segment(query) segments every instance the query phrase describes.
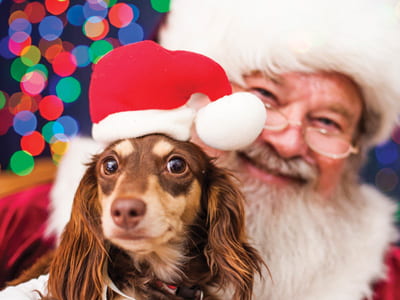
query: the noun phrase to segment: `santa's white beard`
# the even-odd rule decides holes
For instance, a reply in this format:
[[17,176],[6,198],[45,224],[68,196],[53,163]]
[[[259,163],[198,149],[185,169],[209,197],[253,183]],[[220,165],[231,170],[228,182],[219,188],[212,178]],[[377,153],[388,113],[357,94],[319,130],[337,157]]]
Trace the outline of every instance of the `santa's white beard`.
[[[271,187],[244,172],[236,154],[232,153],[220,160],[222,165],[229,166],[242,183],[242,189],[247,201],[247,231],[252,243],[261,253],[271,273],[271,279],[266,269],[261,280],[255,282],[254,300],[270,300],[361,299],[370,294],[369,281],[383,274],[381,260],[385,245],[381,244],[375,249],[364,249],[375,243],[369,236],[371,224],[369,218],[375,208],[369,206],[360,194],[360,186],[356,181],[355,167],[349,168],[344,173],[335,194],[329,199],[322,198],[314,189],[317,178],[316,170],[307,167],[304,162],[289,163],[290,167],[270,150],[262,148],[254,151],[254,147],[245,153],[254,158],[269,155],[273,155],[266,164],[276,166],[283,170],[298,168],[298,176],[307,178],[308,183],[296,185],[286,188]],[[373,263],[374,267],[363,266]],[[305,172],[314,173],[306,176]]]

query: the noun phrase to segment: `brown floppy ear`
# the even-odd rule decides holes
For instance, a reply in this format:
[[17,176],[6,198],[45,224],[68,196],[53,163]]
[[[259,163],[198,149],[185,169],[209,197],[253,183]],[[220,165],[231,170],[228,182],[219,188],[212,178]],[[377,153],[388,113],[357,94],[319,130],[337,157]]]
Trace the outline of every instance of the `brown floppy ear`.
[[207,200],[208,219],[207,223],[208,227],[208,242],[205,251],[211,271],[220,285],[225,288],[231,284],[234,288],[234,295],[233,299],[250,300],[252,296],[253,283],[255,274],[261,275],[261,267],[264,263],[256,250],[248,244],[245,231],[244,197],[234,181],[232,176],[226,171],[213,165],[209,173],[208,180],[207,195],[208,199],[203,199],[203,203]]
[[50,269],[48,285],[50,299],[65,300],[77,299],[94,300],[102,299],[103,285],[102,275],[103,267],[106,256],[101,228],[100,219],[101,210],[98,198],[96,172],[96,167],[94,161],[88,168],[80,183],[75,196],[70,219],[61,237],[61,241],[59,246],[56,250],[54,259],[51,264]]

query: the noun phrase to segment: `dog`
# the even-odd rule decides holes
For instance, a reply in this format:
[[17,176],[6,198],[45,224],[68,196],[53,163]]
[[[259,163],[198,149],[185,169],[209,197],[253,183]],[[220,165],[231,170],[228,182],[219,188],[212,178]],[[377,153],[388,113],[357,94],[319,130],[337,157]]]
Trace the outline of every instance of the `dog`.
[[75,196],[70,219],[61,237],[60,243],[53,255],[49,268],[48,295],[42,295],[43,299],[71,300],[126,299],[171,299],[176,300],[221,299],[218,295],[227,290],[232,291],[232,299],[249,300],[252,296],[253,281],[256,275],[260,275],[264,263],[258,253],[248,242],[245,231],[244,199],[233,177],[227,170],[217,167],[212,159],[193,143],[178,141],[161,134],[152,134],[147,136],[116,141],[99,154],[94,155],[80,183]]

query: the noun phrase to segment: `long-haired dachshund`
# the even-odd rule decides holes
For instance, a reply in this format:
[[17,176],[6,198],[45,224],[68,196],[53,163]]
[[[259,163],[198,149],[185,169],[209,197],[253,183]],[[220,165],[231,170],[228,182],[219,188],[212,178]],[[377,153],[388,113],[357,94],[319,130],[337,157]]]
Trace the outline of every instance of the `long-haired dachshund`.
[[107,147],[101,154],[95,155],[79,185],[74,201],[70,220],[65,229],[50,266],[48,285],[48,293],[43,299],[72,300],[129,299],[217,299],[218,290],[233,289],[232,299],[251,299],[254,275],[260,273],[263,262],[255,249],[247,243],[244,224],[244,199],[228,172],[215,166],[210,158],[194,143],[177,141],[162,135],[149,135],[141,138],[120,140]]

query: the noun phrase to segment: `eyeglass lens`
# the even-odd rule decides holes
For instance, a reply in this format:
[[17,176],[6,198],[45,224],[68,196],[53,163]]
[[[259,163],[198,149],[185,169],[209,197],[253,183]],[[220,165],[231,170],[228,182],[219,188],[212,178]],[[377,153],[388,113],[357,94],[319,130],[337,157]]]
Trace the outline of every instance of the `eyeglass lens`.
[[[317,128],[311,127],[307,127],[304,133],[306,143],[315,151],[321,154],[329,156],[343,155],[348,153],[351,145],[347,140],[340,136],[338,136],[327,134]],[[265,127],[267,130],[278,131],[285,129],[289,124],[288,120],[282,113],[275,109],[267,107],[267,121]]]

